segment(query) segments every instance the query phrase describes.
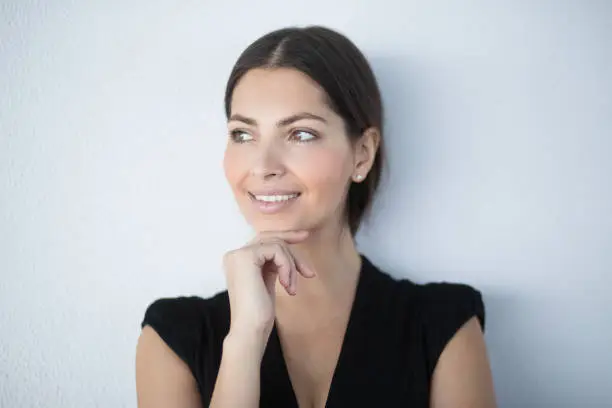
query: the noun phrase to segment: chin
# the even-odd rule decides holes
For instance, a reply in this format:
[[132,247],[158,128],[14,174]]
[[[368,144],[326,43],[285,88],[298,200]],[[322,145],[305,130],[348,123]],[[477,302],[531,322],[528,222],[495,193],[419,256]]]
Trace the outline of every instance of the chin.
[[309,223],[304,222],[295,220],[278,218],[279,219],[262,219],[259,217],[255,220],[250,220],[249,224],[256,232],[273,231],[283,231],[304,230],[308,230],[312,228]]
[[312,230],[317,228],[320,224],[317,218],[299,212],[280,214],[264,214],[252,212],[251,213],[243,214],[247,222],[255,232],[274,231]]

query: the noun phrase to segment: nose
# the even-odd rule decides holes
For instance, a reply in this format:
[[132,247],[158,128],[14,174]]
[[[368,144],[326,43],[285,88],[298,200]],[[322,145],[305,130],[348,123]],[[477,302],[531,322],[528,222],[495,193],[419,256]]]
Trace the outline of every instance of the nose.
[[261,144],[259,147],[254,160],[252,164],[251,171],[252,176],[264,179],[268,179],[281,176],[286,173],[286,169],[283,163],[282,156],[282,152],[275,146],[270,144],[266,145]]

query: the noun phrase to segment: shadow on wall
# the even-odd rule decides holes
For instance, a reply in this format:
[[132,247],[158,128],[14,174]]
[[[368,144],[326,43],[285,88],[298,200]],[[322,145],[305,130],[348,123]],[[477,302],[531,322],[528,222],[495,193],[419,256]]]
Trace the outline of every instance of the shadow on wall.
[[[408,62],[408,58],[376,55],[368,57],[377,78],[382,95],[384,106],[384,128],[386,164],[379,194],[374,203],[375,208],[370,217],[365,218],[363,235],[368,236],[370,232],[381,237],[402,233],[411,229],[416,223],[419,189],[427,182],[423,176],[423,171],[426,167],[430,156],[432,129],[428,129],[424,115],[423,99],[427,96],[420,68]],[[387,259],[394,259],[402,250],[406,243],[386,242],[379,248],[374,240],[375,247],[381,250]],[[394,215],[393,224],[377,221],[382,217],[388,221],[387,214]]]
[[[375,258],[393,259],[393,264],[406,263],[400,256],[406,245],[411,245],[410,239],[384,239],[390,237],[401,237],[418,223],[416,212],[411,210],[417,205],[420,186],[427,182],[421,174],[431,153],[432,138],[436,139],[432,129],[428,127],[422,115],[426,113],[431,117],[436,112],[425,112],[420,99],[427,98],[426,82],[423,73],[417,66],[408,66],[407,58],[378,55],[369,58],[381,88],[385,105],[385,136],[388,171],[376,207],[359,239],[370,252],[378,254]],[[524,335],[534,329],[526,326],[525,317],[533,303],[528,299],[522,299],[511,293],[480,288],[483,293],[486,306],[486,335],[499,407],[562,407],[565,402],[550,394],[551,387],[542,386],[546,379],[539,378],[533,368],[535,352]],[[380,213],[384,213],[385,222],[376,222],[380,219]],[[428,73],[427,81],[436,80]],[[405,276],[407,269],[404,265],[401,272]],[[392,188],[386,188],[393,178]],[[393,218],[393,224],[387,221]]]
[[486,340],[493,372],[498,403],[500,407],[568,407],[572,405],[563,405],[563,401],[553,395],[548,395],[550,388],[542,386],[547,379],[538,378],[538,374],[533,369],[533,365],[538,363],[532,358],[532,353],[527,353],[529,346],[522,334],[528,332],[529,328],[525,327],[525,318],[529,303],[529,299],[522,299],[502,292],[488,291],[484,296],[486,307]]
[[[410,186],[414,186],[420,180],[416,171],[420,166],[419,161],[424,159],[424,151],[426,146],[423,142],[425,130],[420,122],[418,95],[419,95],[417,70],[413,67],[406,65],[406,60],[390,57],[375,56],[369,58],[381,90],[384,106],[384,121],[385,151],[387,160],[380,199],[387,205],[395,204],[401,208],[392,208],[396,210],[406,210],[403,204],[411,191]],[[394,190],[386,188],[390,174],[403,182],[394,184]],[[409,218],[404,216],[402,220],[407,222]],[[402,200],[393,200],[398,198]]]

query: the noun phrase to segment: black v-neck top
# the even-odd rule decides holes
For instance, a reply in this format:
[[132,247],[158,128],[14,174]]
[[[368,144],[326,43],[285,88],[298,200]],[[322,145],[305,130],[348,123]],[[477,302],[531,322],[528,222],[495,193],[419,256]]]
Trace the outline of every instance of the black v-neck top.
[[[468,285],[445,283],[419,285],[405,279],[396,279],[381,271],[362,255],[362,266],[345,336],[328,395],[326,408],[353,407],[397,407],[428,408],[432,375],[440,354],[454,334],[471,318],[476,316],[484,330],[484,307],[480,293]],[[208,298],[186,297],[159,299],[148,307],[141,326],[150,325],[168,345],[189,367],[197,382],[203,406],[209,406],[221,360],[223,341],[229,330],[230,314],[228,292],[224,291]],[[262,360],[260,406],[267,408],[289,408],[298,406],[285,363],[278,334],[274,326]]]

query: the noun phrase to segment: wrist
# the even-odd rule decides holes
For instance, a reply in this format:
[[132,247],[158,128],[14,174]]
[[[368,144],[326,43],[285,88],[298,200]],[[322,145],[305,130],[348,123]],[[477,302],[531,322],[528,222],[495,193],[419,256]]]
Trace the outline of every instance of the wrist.
[[232,352],[242,352],[248,355],[262,358],[270,335],[270,330],[260,329],[246,329],[230,328],[229,332],[225,338],[223,343],[224,351],[227,349]]

